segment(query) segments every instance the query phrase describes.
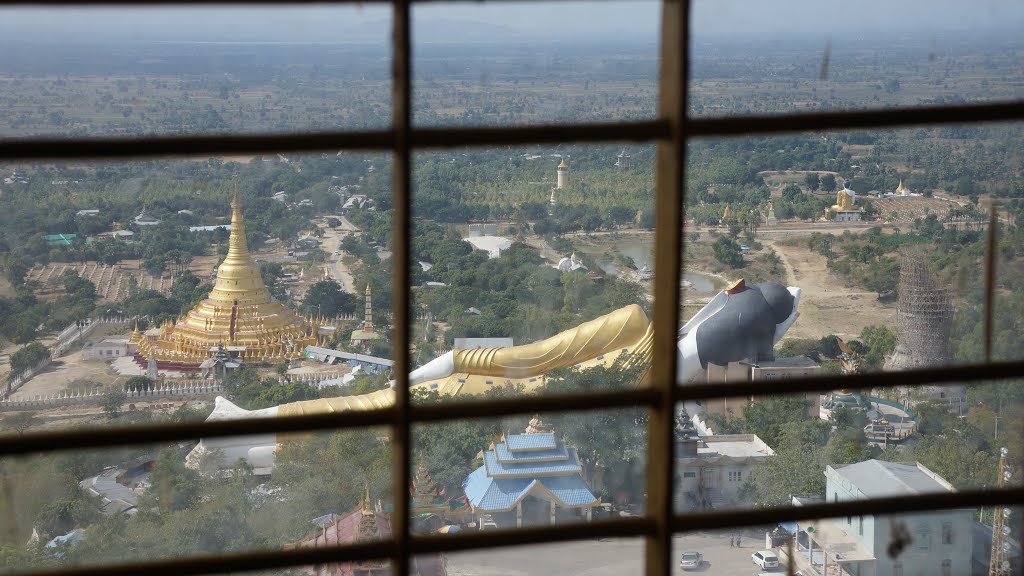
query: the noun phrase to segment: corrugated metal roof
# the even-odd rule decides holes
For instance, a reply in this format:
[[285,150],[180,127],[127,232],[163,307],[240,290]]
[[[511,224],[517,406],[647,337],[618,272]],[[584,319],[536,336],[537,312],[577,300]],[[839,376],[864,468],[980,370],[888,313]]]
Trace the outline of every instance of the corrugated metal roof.
[[505,442],[510,450],[514,452],[519,451],[551,450],[556,448],[557,443],[553,433],[540,433],[536,434],[530,434],[510,435],[505,437]]
[[105,515],[111,515],[129,510],[138,505],[138,494],[132,489],[117,482],[117,477],[126,471],[122,469],[109,469],[96,476],[80,481],[79,486],[88,492],[99,496],[102,500],[101,509]]
[[586,483],[579,475],[571,476],[551,478],[544,478],[540,480],[541,484],[566,506],[588,506],[596,503],[597,499],[592,493]]
[[551,450],[533,451],[526,451],[512,452],[504,443],[496,444],[494,453],[498,461],[504,463],[517,463],[539,461],[565,460],[569,457],[564,443],[559,442],[556,448]]
[[902,463],[873,460],[833,468],[837,474],[850,482],[867,497],[876,497],[943,492],[951,491],[916,462]]
[[304,349],[307,355],[312,354],[324,356],[330,356],[347,360],[354,360],[361,362],[389,367],[393,365],[393,360],[376,357],[360,354],[350,353],[332,349],[314,346],[308,346]]
[[548,462],[500,463],[493,451],[484,452],[484,466],[489,476],[498,478],[512,476],[521,477],[525,476],[533,477],[560,476],[583,473],[575,449],[569,448],[567,452],[567,460]]
[[577,475],[536,479],[523,478],[511,479],[502,479],[487,477],[485,467],[480,467],[468,476],[464,484],[464,491],[471,504],[476,508],[483,511],[501,511],[511,509],[524,498],[531,495],[546,500],[552,499],[559,505],[567,507],[577,507],[594,505],[597,500],[581,477]]

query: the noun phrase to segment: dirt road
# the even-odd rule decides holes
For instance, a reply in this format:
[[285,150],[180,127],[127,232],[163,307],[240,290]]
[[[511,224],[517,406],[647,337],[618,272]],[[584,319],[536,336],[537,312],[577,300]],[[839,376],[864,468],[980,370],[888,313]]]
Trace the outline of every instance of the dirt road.
[[844,286],[842,281],[826,267],[826,258],[803,247],[784,246],[773,240],[762,240],[763,244],[773,248],[779,256],[786,271],[786,285],[801,287],[800,317],[786,335],[790,338],[818,338],[832,334],[848,339],[857,337],[866,325],[886,325],[891,327],[894,323],[896,311],[894,303],[884,303],[879,301],[876,293]]
[[324,235],[322,239],[322,249],[328,253],[326,266],[333,279],[339,283],[343,291],[355,293],[353,277],[348,267],[341,259],[346,255],[339,250],[342,239],[351,234],[360,232],[358,228],[344,217],[340,215],[341,226],[337,229],[328,227],[325,222],[318,222],[324,230]]

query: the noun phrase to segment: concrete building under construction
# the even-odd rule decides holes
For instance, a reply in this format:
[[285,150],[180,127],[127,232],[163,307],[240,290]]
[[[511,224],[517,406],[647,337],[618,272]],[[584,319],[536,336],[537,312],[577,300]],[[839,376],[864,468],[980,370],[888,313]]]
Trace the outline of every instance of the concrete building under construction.
[[[952,364],[953,359],[949,349],[950,332],[955,309],[952,288],[942,284],[930,268],[923,254],[916,252],[904,254],[901,264],[896,332],[897,342],[893,354],[887,359],[884,369],[893,371],[942,366]],[[916,388],[915,392],[921,395],[917,400],[947,400],[955,410],[966,395],[966,386],[961,384],[948,384],[940,386],[928,386]]]

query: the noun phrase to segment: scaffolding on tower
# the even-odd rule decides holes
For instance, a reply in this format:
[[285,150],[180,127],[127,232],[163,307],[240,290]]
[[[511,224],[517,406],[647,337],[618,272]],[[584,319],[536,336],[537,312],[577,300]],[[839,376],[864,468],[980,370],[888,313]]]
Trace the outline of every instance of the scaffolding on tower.
[[[1007,522],[1010,514],[1010,509],[1004,506],[996,506],[993,512],[992,541],[989,563],[989,576],[1010,576],[1011,570],[1008,555],[1010,544],[1007,538],[1010,532],[1010,527]],[[1004,446],[1000,451],[1000,457],[998,465],[998,471],[997,488],[1003,488],[1010,479],[1011,471],[1006,463],[1007,450]]]

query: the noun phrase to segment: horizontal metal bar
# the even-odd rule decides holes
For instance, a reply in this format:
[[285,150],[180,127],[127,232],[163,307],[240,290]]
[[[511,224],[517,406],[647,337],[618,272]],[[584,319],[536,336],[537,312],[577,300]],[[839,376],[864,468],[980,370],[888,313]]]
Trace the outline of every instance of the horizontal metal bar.
[[596,392],[583,395],[579,393],[551,395],[542,394],[497,400],[457,401],[427,405],[414,403],[410,408],[410,422],[432,422],[534,413],[538,412],[585,411],[604,409],[617,409],[649,407],[657,409],[660,405],[660,397],[654,389],[645,388],[624,390]]
[[257,418],[224,421],[96,427],[26,433],[20,436],[0,435],[0,456],[25,454],[65,450],[103,448],[221,437],[290,432],[300,432],[390,425],[393,420],[392,409],[383,409],[275,418],[271,419]]
[[[71,139],[55,138],[9,138],[0,140],[0,160],[88,160],[273,153],[282,152],[314,152],[348,150],[358,151],[389,150],[395,146],[395,133],[390,130],[359,132],[332,132],[281,134],[215,135]],[[429,149],[475,146],[495,146],[573,142],[644,141],[668,137],[668,123],[660,120],[645,121],[617,123],[548,125],[505,127],[435,128],[413,129],[410,135],[411,147]]]
[[1024,100],[994,103],[940,106],[905,107],[835,112],[818,112],[748,116],[733,116],[717,118],[691,118],[684,125],[686,138],[801,132],[806,131],[847,130],[870,128],[894,128],[925,125],[942,125],[966,123],[1019,121],[1024,119]]
[[899,386],[917,386],[975,381],[1012,379],[1024,376],[1024,361],[1009,361],[955,366],[933,367],[902,371],[875,372],[871,373],[798,378],[782,381],[762,381],[731,383],[710,383],[675,387],[675,402],[710,398],[797,394],[805,392],[825,392],[845,388],[854,389],[887,388]]
[[[779,522],[868,515],[888,515],[935,510],[958,509],[1018,504],[1024,500],[1024,488],[978,490],[871,499],[780,508],[731,510],[677,515],[672,520],[672,531],[677,533],[775,524]],[[126,576],[138,574],[153,576],[184,576],[235,572],[368,559],[382,559],[394,554],[394,541],[383,541],[338,547],[284,551],[260,551],[214,556],[73,568],[56,572],[29,572],[23,576]],[[413,538],[410,543],[410,551],[416,555],[561,542],[599,538],[649,536],[657,527],[653,518],[625,518],[605,521],[508,530]]]
[[424,554],[450,552],[478,549],[552,543],[587,539],[637,537],[648,536],[655,532],[656,526],[653,518],[643,517],[634,517],[605,520],[599,520],[588,523],[579,522],[550,526],[489,531],[472,533],[458,533],[456,539],[443,536],[414,537],[411,541],[411,550],[413,554]]
[[[355,428],[391,424],[393,417],[391,409],[380,409],[268,419],[253,419],[199,423],[149,425],[37,432],[16,436],[0,436],[0,456],[65,450],[122,446],[229,436]],[[785,382],[785,389],[765,381],[698,385],[674,387],[674,402],[721,397],[740,397],[762,395],[786,395],[807,392],[823,392],[843,388],[877,388],[1016,378],[1024,374],[1024,361],[1016,361],[889,372],[793,379]],[[581,394],[538,395],[515,398],[411,406],[409,417],[411,422],[432,422],[465,418],[475,418],[536,412],[583,411],[620,407],[658,407],[658,396],[652,388]]]
[[[0,140],[0,160],[23,160],[36,159],[59,160],[111,159],[283,152],[309,152],[347,150],[388,150],[394,147],[394,133],[389,130],[363,132],[324,132],[318,133],[182,136],[66,139],[58,138],[11,138]],[[812,131],[1010,121],[1024,120],[1024,102],[950,106],[912,107],[878,110],[689,119],[684,125],[686,138]],[[634,122],[503,127],[435,128],[412,129],[410,141],[412,148],[425,149],[577,142],[641,141],[670,138],[671,128],[663,118]]]
[[[202,556],[179,559],[78,567],[58,571],[20,572],[18,576],[134,576],[140,574],[151,576],[184,576],[229,573],[371,559],[384,559],[395,554],[395,540],[387,540],[343,546],[283,551],[258,551],[212,556]],[[646,518],[624,518],[611,520],[507,530],[500,530],[431,537],[415,537],[410,540],[410,549],[413,554],[431,554],[515,545],[542,544],[587,539],[646,536],[654,531],[654,520]]]
[[667,121],[660,119],[642,121],[504,127],[506,126],[461,128],[431,128],[413,129],[411,133],[411,143],[414,148],[450,148],[466,146],[494,146],[578,142],[632,141],[636,142],[670,138],[671,128]]
[[393,147],[394,137],[390,130],[361,132],[333,132],[289,134],[209,135],[105,138],[9,138],[0,140],[0,159],[11,160],[43,159],[48,160],[94,160],[182,156],[183,157],[216,155],[251,154],[286,152],[316,152],[328,150],[386,150]]
[[[353,428],[391,424],[394,415],[389,409],[266,419],[253,419],[202,423],[166,424],[37,432],[16,436],[0,436],[0,456],[76,449],[97,448],[231,436]],[[878,388],[1017,378],[1024,374],[1024,361],[1017,361],[888,372],[794,379],[786,381],[784,388],[765,381],[698,385],[674,387],[674,402],[721,397],[740,397],[762,395],[781,395],[828,391],[843,388]],[[432,422],[465,418],[475,418],[536,412],[585,411],[605,408],[647,406],[658,406],[658,395],[649,388],[581,394],[540,395],[515,398],[424,405],[414,403],[409,416],[410,422]]]
[[[163,5],[198,6],[206,5],[217,6],[253,5],[268,6],[317,5],[344,5],[393,4],[396,0],[102,0],[98,1],[82,0],[0,0],[0,6],[27,6],[56,7],[129,7],[134,6],[142,8],[154,5],[159,6]],[[481,3],[481,0],[405,0],[412,4],[451,3]],[[550,1],[564,2],[566,1],[583,3],[583,0],[495,0],[501,4],[516,3],[530,4]],[[611,0],[585,0],[589,3],[603,3]]]
[[259,571],[340,562],[386,559],[394,555],[395,544],[391,539],[350,545],[290,550],[269,550],[193,556],[187,558],[154,560],[138,562],[69,567],[50,571],[16,572],[17,576],[136,576],[142,574],[149,576],[184,576],[208,574],[240,573],[248,571]]
[[[78,449],[90,449],[231,436],[340,429],[375,426],[390,426],[395,419],[391,408],[364,411],[356,411],[275,418],[256,418],[240,420],[76,429],[27,433],[21,436],[0,435],[0,456]],[[658,398],[650,389],[639,389],[591,393],[585,396],[578,394],[539,395],[516,398],[410,406],[410,422],[425,422],[551,411],[586,411],[603,408],[653,406]]]
[[904,496],[873,498],[832,503],[811,504],[800,506],[769,508],[739,509],[714,512],[702,512],[678,515],[673,518],[673,531],[677,533],[754,526],[766,526],[788,521],[798,521],[846,516],[889,515],[936,510],[975,508],[1003,505],[1019,505],[1024,499],[1024,487],[993,490],[971,490],[960,492],[929,493]]

